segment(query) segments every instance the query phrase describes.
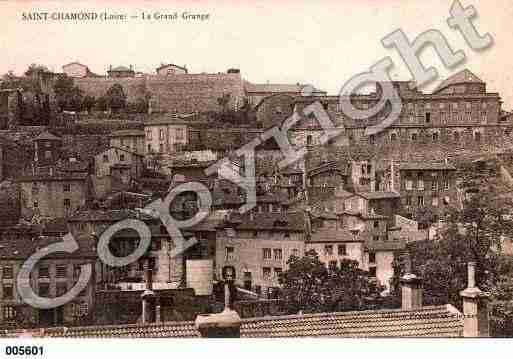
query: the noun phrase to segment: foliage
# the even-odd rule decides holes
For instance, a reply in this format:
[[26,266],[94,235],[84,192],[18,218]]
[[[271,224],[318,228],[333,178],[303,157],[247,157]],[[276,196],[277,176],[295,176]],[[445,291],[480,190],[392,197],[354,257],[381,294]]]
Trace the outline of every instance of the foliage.
[[126,105],[127,98],[122,86],[116,83],[109,88],[105,94],[105,98],[108,106],[112,111],[116,113],[123,109],[125,109]]
[[368,279],[367,273],[358,268],[358,262],[351,260],[343,260],[338,267],[332,266],[328,268],[320,261],[316,252],[312,249],[301,258],[293,256],[288,260],[289,269],[283,273],[281,280],[283,286],[282,298],[293,312],[301,311],[308,312],[323,312],[336,311],[359,310],[368,308],[369,302],[379,297],[380,288]]
[[81,111],[83,104],[83,96],[82,92],[78,87],[74,85],[73,79],[69,77],[64,75],[59,77],[55,82],[54,87],[54,91],[57,104],[60,111]]
[[82,101],[82,107],[81,105],[82,110],[89,112],[91,112],[94,107],[96,104],[96,100],[94,96],[92,96],[88,95],[84,97]]

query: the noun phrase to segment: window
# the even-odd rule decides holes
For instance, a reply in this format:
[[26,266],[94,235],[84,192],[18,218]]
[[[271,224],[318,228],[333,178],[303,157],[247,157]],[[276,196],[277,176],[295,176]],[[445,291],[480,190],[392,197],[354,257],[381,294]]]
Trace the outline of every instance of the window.
[[33,208],[38,208],[38,203],[39,202],[35,201],[33,203]]
[[307,135],[307,146],[311,146],[312,144],[312,137],[311,135]]
[[51,159],[52,157],[52,152],[50,151],[45,151],[44,154],[45,159]]
[[333,255],[333,245],[325,245],[324,249],[325,255]]
[[482,122],[487,122],[487,114],[486,112],[482,112],[481,114],[481,118]]
[[411,206],[412,204],[412,200],[411,196],[406,196],[405,200],[405,204],[408,206]]
[[4,284],[3,287],[3,296],[2,296],[4,300],[10,300],[14,299],[13,294],[13,285],[11,284]]
[[406,182],[406,190],[412,190],[413,188],[413,181],[411,179],[407,179]]
[[63,191],[66,192],[70,192],[70,187],[71,187],[69,183],[64,183],[63,186]]
[[395,142],[397,139],[397,134],[395,133],[391,133],[390,138],[390,140],[391,142]]
[[268,260],[272,258],[272,256],[271,249],[269,248],[263,248],[263,259],[266,260],[266,259]]
[[4,306],[3,309],[3,319],[6,320],[12,320],[16,319],[16,310],[14,306]]
[[339,244],[338,247],[338,254],[339,256],[343,256],[347,255],[347,249],[345,244]]
[[458,134],[460,133],[455,131],[453,135],[454,137],[454,139],[455,141],[459,141],[460,135]]
[[72,206],[71,205],[70,199],[64,199],[64,207],[68,209]]
[[225,260],[230,261],[235,259],[234,251],[234,247],[226,247],[225,250]]
[[433,191],[437,191],[438,189],[438,182],[435,180],[433,180],[431,184],[431,190]]
[[159,139],[162,140],[164,139],[164,131],[163,129],[159,129]]
[[161,142],[159,145],[159,152],[162,153],[164,152],[164,146]]
[[39,187],[38,183],[33,183],[32,186],[32,193],[33,195],[37,195],[39,192]]
[[103,161],[104,163],[108,163],[109,162],[109,158],[108,155],[103,155]]
[[372,277],[376,277],[376,267],[370,267],[369,270],[369,276]]
[[471,111],[466,111],[466,115],[465,115],[467,122],[471,122]]
[[450,181],[444,180],[443,184],[444,186],[444,190],[449,190],[450,187],[449,182]]
[[423,206],[424,204],[424,197],[422,196],[418,196],[417,201],[418,206]]
[[182,128],[178,128],[177,130],[176,128],[176,139],[181,141],[182,139],[183,141],[184,133],[184,132]]
[[274,276],[279,279],[282,275],[283,271],[282,272],[282,268],[278,267],[275,267],[274,270]]
[[373,236],[373,240],[375,241],[379,241],[379,236]]
[[40,266],[39,269],[39,278],[49,278],[49,267],[47,266]]
[[430,123],[431,121],[431,114],[430,112],[426,112],[425,117],[425,121],[426,123]]
[[273,251],[274,255],[274,259],[277,260],[281,260],[282,258],[282,249],[274,249]]
[[328,268],[331,270],[336,270],[338,264],[336,260],[330,260],[328,264]]
[[375,142],[375,137],[374,135],[370,135],[369,138],[369,142],[370,144],[374,144]]
[[44,297],[49,297],[50,293],[49,283],[40,283],[39,286],[39,296]]
[[119,158],[121,162],[124,162],[125,160],[125,155],[124,154],[120,154]]
[[369,252],[369,263],[375,263],[376,261],[376,254],[373,252]]
[[13,279],[13,270],[12,266],[4,266],[2,269],[2,278],[5,279]]
[[480,142],[481,140],[481,133],[479,132],[475,132],[474,137],[476,142]]
[[151,153],[152,152],[152,148],[150,143],[149,145],[148,143],[147,148],[148,153]]
[[447,113],[442,111],[441,113],[440,111],[440,120],[442,124],[446,124],[447,122]]
[[432,200],[432,205],[433,207],[437,207],[438,205],[438,197],[433,197]]
[[418,190],[424,190],[424,182],[423,178],[419,178],[418,181]]
[[417,141],[417,133],[412,133],[411,138],[411,139],[413,142]]
[[439,137],[439,136],[438,132],[434,132],[432,135],[432,136],[433,141],[438,141]]
[[262,274],[264,279],[269,280],[271,277],[271,268],[269,267],[263,267],[262,270]]
[[375,228],[379,228],[379,221],[374,221],[373,224],[374,229]]
[[147,130],[146,133],[146,137],[149,141],[150,140],[152,139],[152,135],[151,130]]
[[66,278],[67,274],[67,267],[64,265],[57,265],[56,268],[56,277],[59,278]]
[[66,294],[67,290],[67,283],[63,282],[60,282],[56,284],[56,297],[59,297],[65,294]]

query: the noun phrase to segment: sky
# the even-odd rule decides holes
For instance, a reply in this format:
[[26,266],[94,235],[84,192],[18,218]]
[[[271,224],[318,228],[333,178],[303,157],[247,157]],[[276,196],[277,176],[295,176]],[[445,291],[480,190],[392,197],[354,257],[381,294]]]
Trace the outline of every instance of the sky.
[[[452,0],[323,0],[241,1],[227,0],[207,1],[120,1],[0,1],[0,74],[11,70],[20,75],[31,63],[44,64],[54,71],[62,72],[62,65],[75,61],[85,64],[95,73],[105,74],[110,65],[133,65],[137,71],[152,72],[162,63],[174,63],[188,68],[191,73],[207,72],[211,73],[224,72],[230,68],[239,68],[244,79],[256,83],[295,83],[312,84],[335,96],[352,76],[365,71],[385,56],[390,56],[395,63],[390,75],[395,80],[411,80],[411,75],[395,49],[384,48],[381,39],[398,28],[402,29],[411,41],[422,32],[432,29],[440,30],[454,50],[463,50],[468,60],[454,69],[446,69],[431,47],[423,50],[421,58],[427,66],[434,66],[440,74],[439,79],[421,90],[429,92],[448,76],[467,68],[487,83],[488,91],[499,92],[504,102],[503,109],[513,109],[513,94],[511,60],[513,45],[513,7],[510,0],[460,1],[464,7],[473,5],[479,14],[473,21],[479,33],[492,35],[495,43],[485,51],[475,52],[466,43],[460,33],[446,25]],[[75,13],[84,11],[129,16],[126,21],[23,21],[23,13],[44,12]],[[143,20],[140,14],[173,14],[178,13],[179,20]],[[180,17],[185,12],[192,14],[209,14],[209,18],[203,21],[185,20]]]

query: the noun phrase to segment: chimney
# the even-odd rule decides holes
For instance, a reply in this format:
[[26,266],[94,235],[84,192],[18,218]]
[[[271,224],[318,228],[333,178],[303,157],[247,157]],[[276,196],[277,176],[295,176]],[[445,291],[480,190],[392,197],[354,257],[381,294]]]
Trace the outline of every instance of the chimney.
[[476,285],[475,276],[475,262],[468,262],[468,284],[466,289],[460,292],[460,295],[463,299],[464,328],[463,333],[464,337],[489,337],[489,327],[488,300],[489,294],[481,291]]
[[195,325],[202,337],[211,338],[236,338],[240,337],[240,331],[241,319],[238,313],[232,309],[232,303],[231,292],[234,286],[235,274],[235,268],[230,266],[225,266],[222,271],[222,275],[225,282],[225,307],[223,312],[214,314],[198,315],[195,321]]
[[402,297],[402,310],[409,310],[422,307],[422,302],[423,298],[422,291],[422,279],[414,274],[412,272],[412,265],[409,253],[406,258],[405,271],[404,276],[400,278]]

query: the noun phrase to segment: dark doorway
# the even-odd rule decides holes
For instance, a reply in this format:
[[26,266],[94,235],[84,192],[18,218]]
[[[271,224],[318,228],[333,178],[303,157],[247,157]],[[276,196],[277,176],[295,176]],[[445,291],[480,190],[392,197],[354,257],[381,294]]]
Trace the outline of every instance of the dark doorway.
[[244,289],[251,291],[252,287],[252,273],[250,272],[245,272],[244,275]]

